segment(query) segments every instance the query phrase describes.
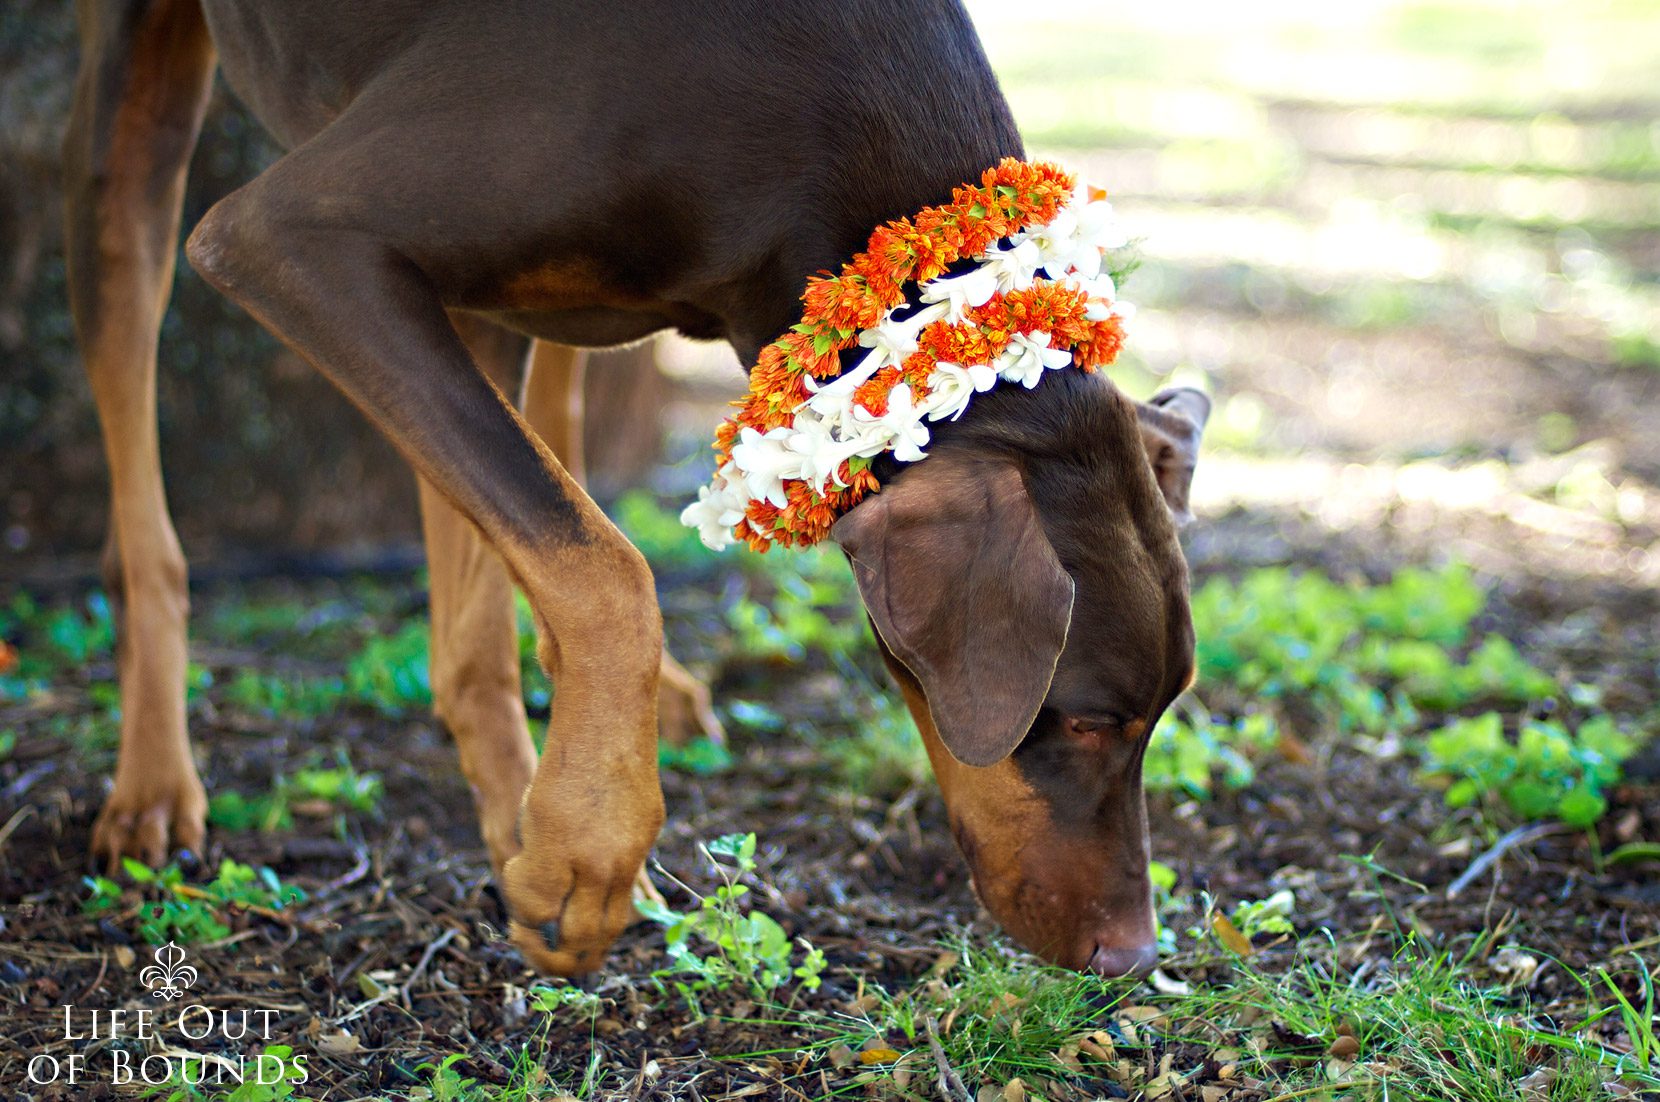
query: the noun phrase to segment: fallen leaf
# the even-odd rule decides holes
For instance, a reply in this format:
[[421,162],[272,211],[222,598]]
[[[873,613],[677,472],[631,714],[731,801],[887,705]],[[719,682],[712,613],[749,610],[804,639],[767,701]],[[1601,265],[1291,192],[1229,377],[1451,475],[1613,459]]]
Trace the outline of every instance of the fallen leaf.
[[354,1055],[362,1050],[362,1043],[353,1035],[345,1030],[334,1033],[324,1033],[315,1040],[315,1046],[320,1053],[328,1057],[336,1058]]
[[1015,1077],[1004,1086],[1001,1096],[1002,1102],[1024,1102],[1027,1096],[1024,1084],[1021,1078]]
[[833,1067],[840,1069],[848,1067],[854,1063],[856,1059],[852,1049],[844,1043],[830,1049],[827,1055]]
[[1557,1070],[1542,1066],[1514,1084],[1524,1102],[1547,1102],[1553,1085],[1558,1076]]
[[115,946],[113,952],[118,966],[125,970],[131,968],[136,960],[135,950],[128,946]]
[[882,1047],[878,1048],[867,1049],[860,1053],[859,1058],[861,1063],[867,1065],[892,1063],[900,1059],[901,1055],[898,1051],[890,1048]]
[[1085,1038],[1077,1042],[1080,1052],[1103,1064],[1111,1064],[1116,1057],[1114,1052],[1105,1048],[1091,1039]]
[[1509,990],[1519,987],[1526,989],[1530,987],[1541,963],[1539,958],[1522,951],[1514,945],[1507,945],[1499,950],[1490,960],[1490,965],[1495,973],[1504,978],[1505,988]]
[[1315,760],[1314,754],[1306,743],[1294,735],[1282,730],[1278,744],[1278,750],[1283,759],[1289,763],[1301,765],[1312,765]]
[[1248,956],[1254,951],[1250,941],[1231,921],[1227,916],[1218,913],[1213,915],[1211,923],[1213,932],[1221,944],[1229,950],[1241,956]]

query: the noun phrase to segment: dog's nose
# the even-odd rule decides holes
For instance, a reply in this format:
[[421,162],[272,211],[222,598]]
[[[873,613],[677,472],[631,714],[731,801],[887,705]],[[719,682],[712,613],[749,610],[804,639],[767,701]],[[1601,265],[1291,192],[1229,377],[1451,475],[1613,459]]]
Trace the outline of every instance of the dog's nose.
[[1159,955],[1156,944],[1152,943],[1128,947],[1110,946],[1098,942],[1087,964],[1088,969],[1106,978],[1129,977],[1142,978],[1151,973],[1158,963]]

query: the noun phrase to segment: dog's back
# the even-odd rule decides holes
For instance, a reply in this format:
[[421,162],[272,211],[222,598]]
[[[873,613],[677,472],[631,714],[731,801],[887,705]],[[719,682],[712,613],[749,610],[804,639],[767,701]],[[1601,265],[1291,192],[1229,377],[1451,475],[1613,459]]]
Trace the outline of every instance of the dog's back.
[[[431,119],[434,140],[422,158],[467,158],[477,177],[471,196],[524,211],[525,224],[514,232],[524,256],[503,259],[507,268],[563,263],[592,269],[620,295],[693,304],[719,321],[674,318],[699,336],[729,336],[744,358],[791,323],[805,276],[847,260],[875,225],[949,196],[950,188],[1022,148],[1015,126],[966,15],[957,4],[932,0],[609,4],[475,3],[386,0],[342,6],[329,0],[298,0],[280,5],[208,0],[204,6],[227,81],[281,141],[295,147],[367,100],[397,102],[406,114]],[[522,273],[473,271],[454,279],[485,304],[499,289],[490,282]],[[600,344],[608,334],[555,330],[542,335]],[[477,220],[460,202],[450,217]]]

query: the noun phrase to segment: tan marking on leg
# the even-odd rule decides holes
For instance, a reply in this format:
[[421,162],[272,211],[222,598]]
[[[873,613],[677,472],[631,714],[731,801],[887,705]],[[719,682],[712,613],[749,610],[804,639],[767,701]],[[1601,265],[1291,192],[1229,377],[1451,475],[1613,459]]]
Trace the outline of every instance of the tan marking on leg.
[[163,0],[131,28],[111,25],[121,14],[85,6],[81,12],[83,61],[65,147],[66,237],[72,310],[101,426],[111,482],[111,531],[104,558],[118,617],[118,668],[122,706],[121,739],[113,790],[93,826],[92,849],[114,868],[124,855],[159,865],[172,845],[201,850],[207,801],[190,753],[185,712],[187,589],[185,560],[170,520],[162,481],[156,418],[156,340],[171,285],[186,167],[206,105],[214,62],[213,47],[195,0]]

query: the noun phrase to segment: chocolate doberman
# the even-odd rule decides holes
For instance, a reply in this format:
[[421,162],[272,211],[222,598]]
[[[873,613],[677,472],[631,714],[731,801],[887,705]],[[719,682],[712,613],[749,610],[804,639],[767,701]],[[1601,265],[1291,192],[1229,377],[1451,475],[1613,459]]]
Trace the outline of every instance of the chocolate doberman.
[[[333,381],[403,453],[418,473],[430,566],[435,706],[455,736],[521,949],[532,966],[558,974],[591,971],[632,915],[631,888],[665,815],[656,769],[660,695],[683,715],[709,715],[699,689],[667,660],[649,566],[586,495],[573,468],[581,347],[629,343],[664,328],[731,343],[746,364],[797,318],[806,277],[848,260],[877,225],[939,201],[1023,145],[967,16],[953,0],[708,0],[702,3],[409,0],[79,0],[82,60],[65,152],[71,300],[112,472],[112,520],[105,567],[120,608],[121,745],[113,790],[92,831],[96,854],[162,860],[169,846],[201,847],[205,802],[185,731],[186,565],[167,512],[159,467],[155,403],[156,340],[172,279],[184,178],[216,69],[289,152],[206,214],[185,245],[194,269]],[[981,900],[1018,940],[1060,964],[1118,974],[1151,966],[1154,939],[1140,761],[1154,721],[1193,677],[1186,565],[1176,537],[1208,401],[1184,389],[1134,404],[1101,376],[1063,370],[1033,390],[996,388],[939,433],[926,460],[883,472],[884,488],[836,524],[888,664],[920,729]],[[541,660],[558,687],[543,755],[534,754],[519,693],[510,586],[534,608]],[[537,339],[520,406],[511,402],[524,336]]]

